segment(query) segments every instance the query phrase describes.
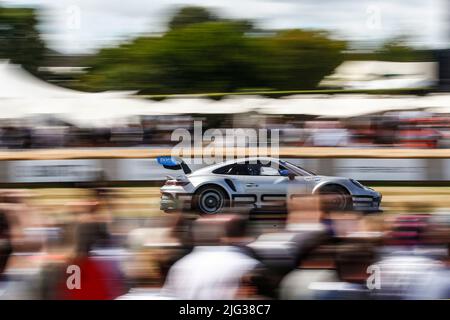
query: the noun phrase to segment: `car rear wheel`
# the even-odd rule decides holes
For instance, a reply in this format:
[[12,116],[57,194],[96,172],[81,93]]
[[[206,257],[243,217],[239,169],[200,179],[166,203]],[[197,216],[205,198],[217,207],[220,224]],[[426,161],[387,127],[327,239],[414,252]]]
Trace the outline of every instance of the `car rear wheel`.
[[321,201],[322,209],[328,211],[348,211],[352,210],[353,206],[351,196],[346,189],[340,186],[336,185],[331,185],[325,186],[319,192],[322,198]]
[[227,197],[224,191],[218,187],[210,186],[212,187],[206,187],[199,190],[194,197],[194,208],[198,210],[202,214],[213,214],[220,213],[223,209],[227,207],[228,204]]

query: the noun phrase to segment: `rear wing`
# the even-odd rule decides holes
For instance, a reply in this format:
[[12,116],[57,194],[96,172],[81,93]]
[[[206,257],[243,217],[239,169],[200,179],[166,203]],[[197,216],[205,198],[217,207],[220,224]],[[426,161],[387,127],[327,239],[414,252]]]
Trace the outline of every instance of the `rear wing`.
[[189,167],[181,158],[168,156],[162,156],[156,158],[158,163],[164,167],[165,168],[171,170],[183,170],[184,174],[188,174],[192,173],[192,171]]

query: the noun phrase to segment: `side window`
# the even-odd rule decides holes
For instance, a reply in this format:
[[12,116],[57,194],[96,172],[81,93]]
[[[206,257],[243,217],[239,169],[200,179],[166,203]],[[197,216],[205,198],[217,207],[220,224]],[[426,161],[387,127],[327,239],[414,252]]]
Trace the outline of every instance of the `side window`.
[[213,173],[217,174],[232,175],[259,175],[260,173],[260,165],[256,164],[241,163],[237,163],[219,168],[213,171]]
[[234,165],[227,165],[222,167],[221,167],[214,170],[212,173],[217,174],[229,174],[228,172],[231,170]]
[[261,169],[260,175],[265,176],[279,176],[280,174],[278,170],[272,167],[262,166]]
[[243,163],[238,163],[233,166],[233,168],[227,173],[229,174],[241,176],[254,176],[259,174],[259,171],[257,166],[249,164]]
[[226,167],[228,169],[221,174],[239,175],[248,175],[248,171],[246,166],[244,165],[238,164],[234,164]]
[[271,163],[267,164],[263,164],[259,163],[258,164],[242,163],[236,163],[238,164],[233,164],[221,167],[213,171],[214,174],[233,175],[239,175],[262,176],[281,176],[279,169],[284,169],[286,168],[280,165],[277,167]]
[[280,164],[278,164],[270,162],[271,163],[267,163],[261,164],[260,173],[261,176],[280,176],[280,170],[285,170],[286,168]]
[[261,166],[258,164],[246,164],[246,165],[248,169],[249,175],[255,176],[260,175],[261,170]]

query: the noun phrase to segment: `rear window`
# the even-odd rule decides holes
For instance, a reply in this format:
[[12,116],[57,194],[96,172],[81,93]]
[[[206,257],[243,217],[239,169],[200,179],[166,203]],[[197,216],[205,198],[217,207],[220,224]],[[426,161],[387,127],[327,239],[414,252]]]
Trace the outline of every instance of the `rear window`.
[[221,167],[212,171],[212,173],[217,174],[227,174],[230,170],[233,165],[228,165]]
[[240,163],[236,163],[238,164],[233,164],[222,167],[217,169],[213,171],[214,174],[233,175],[259,175],[260,167],[260,165],[256,164]]

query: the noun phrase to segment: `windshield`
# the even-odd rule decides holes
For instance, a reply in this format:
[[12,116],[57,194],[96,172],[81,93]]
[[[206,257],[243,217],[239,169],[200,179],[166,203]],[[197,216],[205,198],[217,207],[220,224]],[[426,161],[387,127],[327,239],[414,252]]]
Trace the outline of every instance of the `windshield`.
[[285,161],[280,161],[280,163],[286,167],[289,170],[295,173],[296,174],[303,176],[315,176],[316,174],[310,171],[295,165],[289,162]]

